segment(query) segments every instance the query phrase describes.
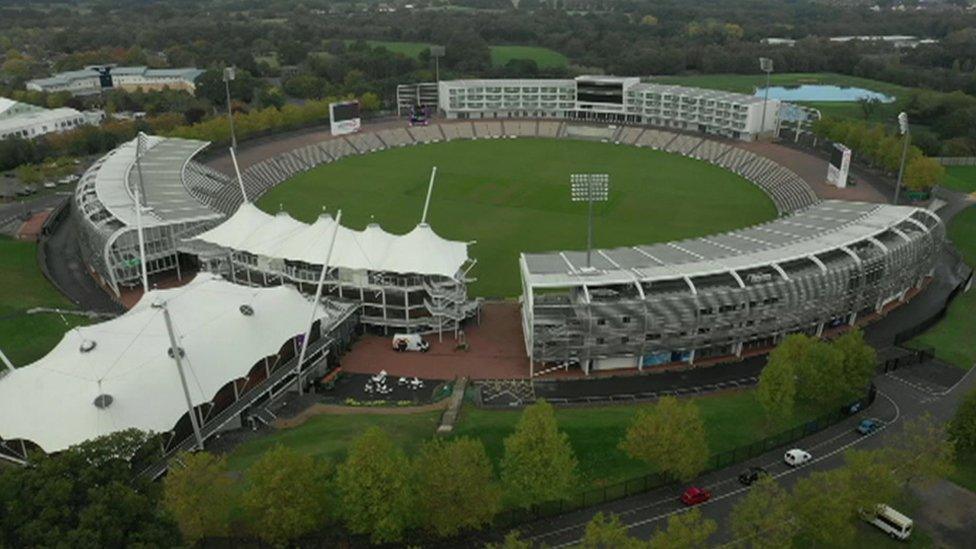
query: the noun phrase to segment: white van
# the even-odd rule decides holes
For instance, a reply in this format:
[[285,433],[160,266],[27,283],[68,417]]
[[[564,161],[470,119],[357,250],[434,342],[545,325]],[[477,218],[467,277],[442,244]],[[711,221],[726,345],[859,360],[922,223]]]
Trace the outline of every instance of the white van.
[[400,352],[408,351],[427,352],[429,349],[429,343],[422,338],[419,334],[396,334],[393,336],[392,345],[394,350]]
[[862,511],[861,515],[864,520],[874,525],[894,539],[903,540],[908,539],[911,533],[914,521],[890,507],[884,504],[878,504],[875,509],[875,514],[867,513]]
[[811,460],[812,457],[810,453],[800,449],[791,449],[784,454],[784,462],[791,467],[797,467],[806,463]]

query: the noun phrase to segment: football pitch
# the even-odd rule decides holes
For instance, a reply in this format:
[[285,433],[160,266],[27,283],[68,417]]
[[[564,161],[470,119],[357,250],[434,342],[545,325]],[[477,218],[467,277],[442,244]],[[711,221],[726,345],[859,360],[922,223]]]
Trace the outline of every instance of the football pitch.
[[257,204],[268,212],[284,210],[309,223],[324,209],[332,213],[342,208],[344,225],[360,230],[373,220],[391,232],[405,233],[419,223],[432,166],[438,168],[428,220],[435,232],[448,239],[473,241],[468,254],[479,261],[470,274],[478,279],[469,289],[472,296],[513,297],[520,293],[518,253],[586,248],[587,204],[570,202],[569,176],[573,173],[609,173],[611,180],[610,200],[594,206],[594,246],[605,247],[643,244],[707,235],[767,221],[777,216],[773,203],[762,191],[738,175],[702,161],[653,150],[605,143],[549,139],[499,139],[449,142],[392,149],[361,156],[348,157],[301,174],[268,191]]

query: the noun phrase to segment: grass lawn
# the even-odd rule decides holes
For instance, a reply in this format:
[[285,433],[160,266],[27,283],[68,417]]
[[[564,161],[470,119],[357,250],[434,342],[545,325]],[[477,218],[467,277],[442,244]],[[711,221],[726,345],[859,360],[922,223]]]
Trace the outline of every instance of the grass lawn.
[[[951,305],[945,318],[930,330],[910,341],[908,345],[915,348],[934,347],[939,358],[961,368],[968,369],[976,362],[976,325],[973,320],[976,316],[976,290],[972,290],[958,296]],[[950,223],[947,234],[970,266],[976,266],[976,207],[971,206],[956,216]]]
[[956,460],[955,471],[947,478],[958,485],[976,493],[976,455],[969,455],[959,454]]
[[[500,46],[489,46],[493,66],[503,66],[513,59],[527,59],[534,60],[539,68],[557,68],[566,67],[569,61],[566,56],[558,52],[544,47],[499,45]],[[422,52],[432,46],[433,44],[418,42],[383,41],[373,40],[364,41],[371,46],[376,47],[382,46],[394,53],[399,53],[412,58],[418,58]],[[345,44],[352,44],[358,40],[345,40]]]
[[0,348],[16,366],[22,366],[41,357],[59,341],[66,330],[85,321],[82,317],[63,317],[52,314],[27,315],[26,310],[36,307],[74,308],[73,304],[64,297],[45,279],[38,266],[36,256],[36,243],[24,242],[0,236],[0,307]]
[[[881,105],[870,119],[877,121],[893,121],[899,110],[899,100],[907,96],[908,88],[894,84],[863,78],[833,73],[774,73],[769,81],[773,86],[792,86],[806,84],[832,85],[863,88],[896,97],[896,102]],[[765,85],[765,75],[712,74],[714,75],[666,76],[653,78],[655,82],[675,84],[723,90],[741,93],[752,94],[756,89]],[[819,109],[824,115],[863,119],[863,114],[859,105],[855,102],[803,102],[803,104]]]
[[402,234],[415,226],[420,218],[431,168],[439,167],[428,219],[435,231],[446,238],[475,242],[468,251],[479,262],[471,274],[479,279],[469,289],[474,296],[514,296],[520,293],[518,253],[585,248],[587,206],[569,201],[569,174],[576,172],[605,172],[611,174],[611,198],[595,207],[594,244],[603,247],[641,244],[702,236],[767,221],[777,216],[773,202],[758,188],[734,173],[701,161],[669,153],[603,143],[546,139],[451,141],[394,149],[348,158],[310,170],[270,190],[257,204],[267,211],[277,211],[280,206],[297,218],[310,223],[326,207],[330,212],[342,207],[344,224],[361,230],[373,219],[388,230]]
[[[256,460],[261,453],[279,443],[337,462],[342,460],[349,445],[367,426],[377,425],[386,430],[410,455],[419,443],[433,435],[440,412],[382,416],[359,414],[318,416],[301,426],[241,444],[229,457],[229,466],[235,470],[243,470]],[[648,468],[640,462],[629,458],[617,447],[638,407],[626,405],[572,409],[557,409],[557,420],[561,429],[568,434],[578,460],[583,482],[580,489],[602,486],[648,473]],[[782,426],[768,425],[752,390],[697,398],[709,433],[710,450],[714,453],[723,452],[755,441],[782,430]],[[481,439],[497,468],[503,454],[503,439],[513,432],[521,412],[513,410],[483,410],[466,404],[454,435]],[[811,418],[810,414],[799,418],[796,422]]]
[[971,193],[976,192],[976,166],[946,166],[946,176],[941,185],[947,188],[957,191]]
[[517,59],[534,60],[540,69],[551,68],[562,68],[568,65],[568,58],[564,55],[558,52],[544,47],[522,46],[491,46],[490,49],[492,64],[495,66],[505,66],[510,60]]

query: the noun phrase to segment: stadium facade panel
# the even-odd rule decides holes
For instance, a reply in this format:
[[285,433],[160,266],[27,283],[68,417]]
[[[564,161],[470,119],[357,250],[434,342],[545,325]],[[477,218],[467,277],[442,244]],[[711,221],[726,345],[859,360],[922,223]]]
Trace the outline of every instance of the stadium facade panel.
[[[763,98],[750,95],[680,86],[646,83],[635,77],[581,76],[572,79],[534,79],[456,80],[438,82],[437,108],[448,119],[523,118],[554,118],[584,120],[599,122],[649,125],[705,133],[749,141],[777,130],[781,102],[771,99],[764,105]],[[398,112],[408,110],[421,102],[431,103],[430,85],[414,84],[398,87]]]
[[827,330],[853,324],[859,319],[878,313],[891,303],[903,301],[931,275],[945,242],[945,228],[938,217],[923,208],[828,200],[772,222],[724,234],[683,241],[594,251],[591,267],[586,269],[585,252],[522,253],[520,260],[523,288],[523,323],[527,354],[534,363],[580,365],[585,372],[600,369],[651,367],[667,363],[688,363],[721,356],[739,356],[750,349],[771,347],[787,335],[797,333],[820,336]]

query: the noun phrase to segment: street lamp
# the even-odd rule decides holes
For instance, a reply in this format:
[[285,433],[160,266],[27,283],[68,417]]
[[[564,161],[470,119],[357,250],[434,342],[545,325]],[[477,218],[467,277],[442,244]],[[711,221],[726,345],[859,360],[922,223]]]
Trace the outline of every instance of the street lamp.
[[903,147],[894,198],[894,203],[896,206],[899,202],[900,191],[902,183],[908,149],[910,141],[910,131],[908,117],[907,113],[901,112],[898,116],[899,131],[904,136],[903,141]]
[[762,114],[760,129],[760,136],[765,130],[765,124],[767,107],[768,95],[770,84],[770,76],[773,69],[773,60],[762,56],[759,60],[761,70],[766,73],[766,84],[764,90],[764,94]]
[[236,76],[234,66],[225,67],[223,71],[223,81],[225,85],[227,108],[231,138],[231,145],[235,150],[237,145],[232,112],[231,99],[229,87],[230,81],[234,80]]
[[439,59],[444,56],[446,52],[446,48],[443,46],[431,46],[429,51],[435,62],[435,82],[439,82]]
[[593,241],[593,202],[607,202],[609,191],[609,174],[571,174],[571,201],[576,202],[588,202],[588,222],[586,268],[591,270],[591,256]]

